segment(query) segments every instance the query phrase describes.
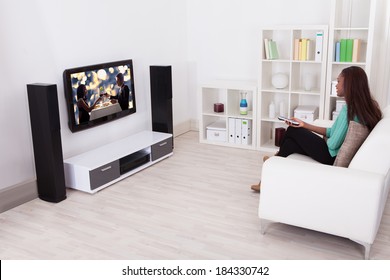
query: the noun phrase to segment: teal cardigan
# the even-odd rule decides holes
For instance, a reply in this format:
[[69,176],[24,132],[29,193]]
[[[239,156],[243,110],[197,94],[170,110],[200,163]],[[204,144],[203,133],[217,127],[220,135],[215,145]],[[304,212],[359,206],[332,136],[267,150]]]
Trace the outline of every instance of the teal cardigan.
[[[337,156],[338,153],[340,148],[343,143],[347,133],[348,128],[347,105],[344,105],[334,123],[331,127],[326,129],[327,144],[329,151],[330,155],[333,157]],[[356,116],[353,120],[358,122],[358,120]]]

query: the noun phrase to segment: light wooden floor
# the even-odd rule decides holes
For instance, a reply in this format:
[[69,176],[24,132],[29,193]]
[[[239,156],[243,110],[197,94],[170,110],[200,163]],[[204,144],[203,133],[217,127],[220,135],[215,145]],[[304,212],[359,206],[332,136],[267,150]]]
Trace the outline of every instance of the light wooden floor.
[[[265,235],[260,235],[260,224],[257,214],[259,195],[249,190],[249,185],[257,181],[260,176],[261,162],[262,155],[258,152],[203,144],[199,144],[197,132],[189,132],[175,139],[174,156],[105,189],[94,195],[72,190],[67,191],[68,198],[60,203],[53,204],[37,199],[0,214],[0,259],[183,259],[300,259],[363,259],[363,250],[359,245],[347,239],[281,224],[272,224]],[[371,259],[390,259],[390,207],[388,202],[379,232],[371,251]]]

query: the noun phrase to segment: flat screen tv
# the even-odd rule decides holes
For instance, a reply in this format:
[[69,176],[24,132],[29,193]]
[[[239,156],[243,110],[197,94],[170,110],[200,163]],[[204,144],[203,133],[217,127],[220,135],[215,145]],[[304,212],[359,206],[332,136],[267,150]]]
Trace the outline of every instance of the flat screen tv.
[[132,59],[99,64],[69,69],[65,70],[63,74],[65,96],[66,100],[69,122],[69,127],[72,132],[76,132],[82,130],[127,116],[136,112],[136,108],[134,84],[134,76]]

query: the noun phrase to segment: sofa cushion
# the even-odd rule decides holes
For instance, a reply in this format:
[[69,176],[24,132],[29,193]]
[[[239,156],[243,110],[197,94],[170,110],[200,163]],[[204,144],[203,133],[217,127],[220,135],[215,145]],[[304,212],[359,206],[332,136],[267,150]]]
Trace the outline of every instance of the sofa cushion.
[[361,124],[354,121],[350,121],[347,133],[344,141],[338,153],[333,166],[348,167],[351,161],[354,156],[369,134],[369,131],[367,127]]

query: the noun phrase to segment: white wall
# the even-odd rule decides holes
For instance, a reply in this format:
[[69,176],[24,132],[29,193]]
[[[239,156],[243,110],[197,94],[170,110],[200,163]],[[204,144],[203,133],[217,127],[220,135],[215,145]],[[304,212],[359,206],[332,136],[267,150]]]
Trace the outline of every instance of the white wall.
[[[0,0],[0,77],[1,85],[0,120],[1,133],[0,144],[0,189],[35,177],[30,124],[29,119],[26,84],[38,82],[57,83],[60,113],[63,152],[65,158],[142,130],[151,128],[150,119],[149,65],[172,65],[173,73],[173,91],[175,106],[174,112],[175,124],[189,120],[189,113],[176,104],[181,104],[188,108],[186,94],[187,89],[186,40],[186,2],[181,0],[113,0],[109,1],[99,0]],[[134,59],[137,113],[125,118],[83,132],[71,133],[67,124],[68,119],[64,96],[62,74],[65,69],[80,66],[125,59]]]
[[[286,0],[214,0],[210,1],[204,0],[188,0],[188,57],[191,67],[189,78],[189,84],[199,85],[196,89],[192,87],[189,92],[191,103],[198,104],[199,89],[202,84],[214,79],[257,80],[260,55],[259,50],[261,42],[259,40],[261,28],[265,26],[280,25],[305,25],[309,24],[322,25],[329,25],[331,0],[296,0],[292,1]],[[200,106],[191,108],[192,117],[198,119],[200,111]]]

